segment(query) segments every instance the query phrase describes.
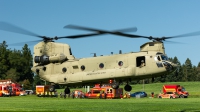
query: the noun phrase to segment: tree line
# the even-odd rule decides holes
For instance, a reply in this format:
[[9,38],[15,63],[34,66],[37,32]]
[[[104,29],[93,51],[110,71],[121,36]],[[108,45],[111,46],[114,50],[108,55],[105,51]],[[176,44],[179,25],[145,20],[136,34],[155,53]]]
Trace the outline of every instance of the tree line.
[[[44,84],[44,82],[40,80],[39,76],[34,74],[31,70],[31,68],[33,65],[33,57],[31,53],[31,51],[27,44],[24,45],[21,50],[19,50],[13,49],[15,50],[8,49],[8,44],[7,46],[6,41],[2,41],[4,42],[0,44],[0,80],[8,79],[12,79],[12,81],[17,82],[24,85],[24,89],[32,89],[36,85]],[[191,61],[188,57],[186,60],[184,64],[181,64],[176,56],[175,58],[170,58],[170,61],[179,65],[180,66],[177,72],[171,73],[172,74],[167,74],[161,77],[157,77],[153,79],[145,79],[144,81],[145,83],[160,82],[173,82],[200,81],[200,63],[198,63],[198,66],[196,66],[192,65]],[[143,80],[139,80],[137,81],[133,81],[130,83],[134,84],[139,83],[143,83]]]

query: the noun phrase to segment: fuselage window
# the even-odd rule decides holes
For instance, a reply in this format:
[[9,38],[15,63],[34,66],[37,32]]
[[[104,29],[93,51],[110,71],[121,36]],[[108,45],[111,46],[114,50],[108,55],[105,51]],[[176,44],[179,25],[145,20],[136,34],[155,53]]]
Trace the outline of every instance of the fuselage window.
[[64,74],[67,70],[67,69],[65,66],[62,70]]
[[43,67],[43,70],[46,71],[46,67]]
[[123,66],[123,62],[121,61],[119,61],[118,64],[119,66]]
[[136,57],[136,67],[141,67],[139,68],[146,66],[146,63],[145,56],[139,56],[141,57]]
[[72,55],[72,53],[71,48],[69,49],[70,55]]
[[99,66],[99,68],[104,68],[104,64],[102,63],[100,63]]
[[83,64],[81,67],[82,72],[83,71],[85,70],[85,66]]
[[159,56],[157,57],[158,61],[162,61],[161,60]]

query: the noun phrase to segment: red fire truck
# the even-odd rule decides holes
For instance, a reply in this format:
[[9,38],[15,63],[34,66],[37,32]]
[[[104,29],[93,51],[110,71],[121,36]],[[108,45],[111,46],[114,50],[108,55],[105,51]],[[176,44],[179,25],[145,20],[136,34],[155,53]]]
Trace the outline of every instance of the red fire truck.
[[16,96],[25,95],[25,93],[22,89],[21,85],[17,83],[12,82],[9,78],[8,80],[0,80],[0,96],[9,96],[10,95],[9,90],[9,85],[11,88],[11,92],[12,90],[11,94],[12,96]]
[[178,94],[179,98],[187,98],[189,94],[185,89],[183,86],[178,85],[174,84],[175,85],[163,85],[163,93],[170,92],[176,92]]
[[96,84],[94,88],[91,88],[89,92],[85,94],[85,97],[88,98],[105,98],[107,99],[120,98],[120,95],[123,95],[123,90],[122,88],[114,89],[112,88],[110,84],[103,84],[100,88],[100,84]]
[[45,97],[49,97],[49,96],[53,97],[57,97],[57,92],[55,91],[53,86],[49,85],[36,85],[36,94],[38,97],[42,97],[40,96]]

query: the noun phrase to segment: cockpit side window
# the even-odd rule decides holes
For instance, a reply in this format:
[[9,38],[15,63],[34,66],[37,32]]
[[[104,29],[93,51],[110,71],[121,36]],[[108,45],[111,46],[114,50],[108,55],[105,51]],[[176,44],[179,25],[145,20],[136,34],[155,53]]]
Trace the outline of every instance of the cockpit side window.
[[136,60],[136,67],[142,67],[146,65],[146,63],[145,56],[139,56],[141,57],[137,57]]
[[158,61],[161,61],[160,56],[157,56]]

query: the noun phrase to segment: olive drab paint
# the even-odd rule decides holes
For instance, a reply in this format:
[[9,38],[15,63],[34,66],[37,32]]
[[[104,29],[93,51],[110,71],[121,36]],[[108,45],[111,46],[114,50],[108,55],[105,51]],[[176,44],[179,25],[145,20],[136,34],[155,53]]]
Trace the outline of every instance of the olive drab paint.
[[[85,85],[90,83],[109,82],[110,79],[117,81],[117,82],[129,80],[135,80],[155,77],[165,75],[170,73],[176,70],[177,65],[169,61],[164,51],[164,46],[162,42],[148,42],[144,44],[140,47],[141,51],[136,52],[113,54],[103,56],[99,56],[83,58],[78,59],[73,56],[70,46],[68,44],[53,42],[40,42],[34,46],[34,57],[32,70],[35,74],[39,75],[41,79],[58,84],[65,84],[70,85],[81,84]],[[141,60],[144,62],[144,66],[140,68]]]

